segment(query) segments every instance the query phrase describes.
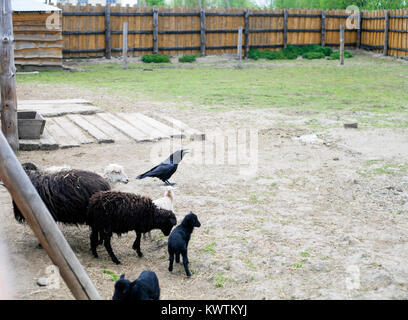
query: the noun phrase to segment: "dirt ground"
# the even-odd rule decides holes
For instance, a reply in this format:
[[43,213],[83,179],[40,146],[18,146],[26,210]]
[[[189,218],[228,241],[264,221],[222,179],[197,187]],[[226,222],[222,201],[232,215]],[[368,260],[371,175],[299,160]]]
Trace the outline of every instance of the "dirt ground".
[[[153,240],[142,240],[143,258],[139,258],[131,248],[135,235],[132,231],[120,238],[113,236],[112,246],[122,265],[114,265],[103,247],[98,247],[99,259],[94,258],[90,251],[88,227],[60,226],[70,245],[104,299],[111,299],[114,282],[103,270],[109,270],[118,275],[125,273],[132,281],[145,269],[156,271],[160,282],[162,299],[408,299],[408,246],[407,241],[408,219],[408,130],[375,128],[344,129],[343,122],[354,115],[341,111],[329,117],[312,112],[294,112],[271,109],[212,112],[196,108],[178,108],[173,104],[145,100],[133,101],[125,97],[109,97],[104,92],[59,86],[17,84],[18,99],[49,99],[80,98],[87,99],[107,110],[115,106],[127,112],[146,111],[174,112],[175,117],[208,134],[207,143],[178,140],[173,143],[192,149],[171,180],[176,183],[175,213],[179,223],[190,210],[197,214],[202,226],[193,232],[189,247],[190,265],[193,275],[187,278],[181,265],[176,265],[172,273],[168,271],[167,239],[157,230],[152,232]],[[31,161],[42,167],[67,164],[73,167],[101,172],[108,163],[119,163],[125,167],[130,180],[128,185],[119,185],[116,189],[146,195],[155,199],[162,196],[164,188],[161,181],[154,179],[135,180],[136,176],[150,168],[158,158],[165,158],[169,140],[155,143],[105,144],[45,152],[19,152],[20,162]],[[9,251],[17,299],[73,299],[62,280],[58,289],[53,286],[39,287],[36,280],[46,275],[50,260],[43,250],[37,247],[38,242],[29,227],[17,223],[13,216],[10,196],[5,188],[0,187],[0,207],[2,211],[0,230]],[[231,158],[225,153],[222,163],[215,163],[211,149],[212,136],[224,136],[217,128],[238,132],[245,128],[257,130],[254,158],[256,172],[245,176],[247,165],[234,162],[234,142],[227,143]],[[333,127],[319,132],[307,124],[317,117],[320,124],[329,124]]]

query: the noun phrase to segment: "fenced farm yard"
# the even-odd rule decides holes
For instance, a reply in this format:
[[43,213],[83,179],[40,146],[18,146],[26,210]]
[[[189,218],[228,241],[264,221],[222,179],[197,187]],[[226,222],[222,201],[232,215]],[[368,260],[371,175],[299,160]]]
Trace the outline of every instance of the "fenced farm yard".
[[[95,260],[90,251],[88,227],[60,226],[70,245],[104,299],[111,299],[114,283],[104,269],[134,280],[143,270],[150,269],[158,274],[163,299],[408,299],[408,250],[406,232],[408,225],[408,65],[404,61],[356,52],[342,67],[337,61],[322,60],[266,61],[244,60],[242,70],[235,69],[237,61],[227,56],[203,56],[192,64],[173,63],[157,66],[142,64],[139,58],[129,58],[127,70],[122,70],[120,62],[114,58],[109,62],[104,59],[66,61],[76,72],[54,71],[17,76],[17,99],[87,99],[106,111],[139,112],[171,114],[208,135],[205,141],[174,141],[190,148],[193,152],[186,156],[172,180],[176,183],[175,213],[179,222],[191,210],[199,216],[201,227],[193,232],[189,247],[191,278],[186,277],[181,265],[176,265],[172,274],[168,272],[167,238],[157,231],[152,233],[153,240],[142,240],[143,258],[139,258],[131,248],[135,235],[131,233],[112,239],[112,246],[123,265],[114,265],[103,248],[99,248],[99,258]],[[162,182],[155,180],[135,180],[136,176],[151,167],[150,154],[158,146],[165,148],[169,141],[151,143],[96,145],[62,150],[19,152],[20,162],[31,161],[42,167],[66,164],[76,167],[101,172],[106,164],[115,162],[124,166],[130,179],[129,184],[118,186],[119,190],[138,193],[157,199],[163,195]],[[9,246],[19,299],[65,299],[73,298],[63,282],[60,289],[37,286],[36,281],[51,263],[44,250],[37,248],[38,242],[29,228],[14,221],[10,195],[1,187],[0,204],[3,214],[0,229]],[[215,164],[209,158],[203,164],[199,156],[211,149],[212,136],[236,131],[243,128],[257,129],[257,170],[254,176],[242,176],[239,171],[244,167],[227,161]],[[357,120],[359,129],[344,129],[343,123]]]

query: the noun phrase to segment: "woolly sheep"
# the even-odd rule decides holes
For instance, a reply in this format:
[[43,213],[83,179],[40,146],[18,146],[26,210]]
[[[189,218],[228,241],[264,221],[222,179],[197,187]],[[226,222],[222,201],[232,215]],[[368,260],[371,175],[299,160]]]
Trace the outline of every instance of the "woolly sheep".
[[122,274],[119,280],[115,283],[114,290],[113,300],[123,300],[127,301],[138,300],[160,300],[160,290],[158,278],[154,272],[149,270],[147,270],[142,272],[136,280],[132,282],[126,279],[124,274]]

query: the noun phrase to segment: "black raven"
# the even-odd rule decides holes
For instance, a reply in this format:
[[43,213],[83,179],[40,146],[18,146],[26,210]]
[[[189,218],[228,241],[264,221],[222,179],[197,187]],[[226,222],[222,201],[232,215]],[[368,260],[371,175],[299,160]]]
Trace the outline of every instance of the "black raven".
[[138,176],[137,179],[142,179],[148,177],[154,177],[158,178],[168,185],[174,185],[167,180],[176,172],[179,163],[182,159],[185,154],[189,152],[188,149],[182,149],[177,151],[172,154],[164,161],[150,170]]

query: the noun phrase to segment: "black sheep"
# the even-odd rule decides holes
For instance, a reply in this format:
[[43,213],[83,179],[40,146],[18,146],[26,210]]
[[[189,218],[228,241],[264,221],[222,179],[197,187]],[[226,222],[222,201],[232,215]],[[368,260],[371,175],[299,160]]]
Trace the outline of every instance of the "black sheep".
[[[35,169],[27,164],[23,164],[26,173],[52,216],[56,222],[61,222],[67,224],[87,224],[87,209],[90,197],[96,192],[108,190],[111,188],[109,184],[104,178],[99,175],[89,171],[69,169],[53,173],[43,172]],[[15,219],[21,223],[25,222],[25,218],[21,213],[14,201],[13,202]]]
[[177,222],[176,217],[173,212],[169,210],[161,209],[155,205],[151,199],[131,193],[116,191],[103,191],[93,195],[89,201],[88,214],[91,230],[91,246],[92,252],[97,258],[98,233],[100,233],[103,239],[105,247],[111,258],[114,263],[120,264],[111,247],[110,242],[113,233],[120,235],[128,232],[134,230],[137,236],[132,248],[137,251],[139,257],[143,256],[140,247],[140,243],[141,235],[154,229],[160,229],[166,237],[169,235],[173,227]]
[[169,271],[171,272],[173,269],[174,254],[176,257],[176,263],[180,263],[180,253],[183,258],[183,263],[187,277],[191,276],[188,266],[189,261],[187,255],[188,245],[191,235],[193,231],[194,227],[200,227],[201,225],[196,215],[190,211],[190,213],[186,215],[180,225],[175,228],[169,237],[168,242],[169,262]]
[[119,280],[115,283],[115,287],[114,294],[112,298],[114,300],[123,300],[127,301],[138,300],[160,300],[160,290],[159,283],[158,279],[156,275],[153,271],[148,270],[142,272],[136,280],[132,282],[126,279],[124,274],[122,274]]

